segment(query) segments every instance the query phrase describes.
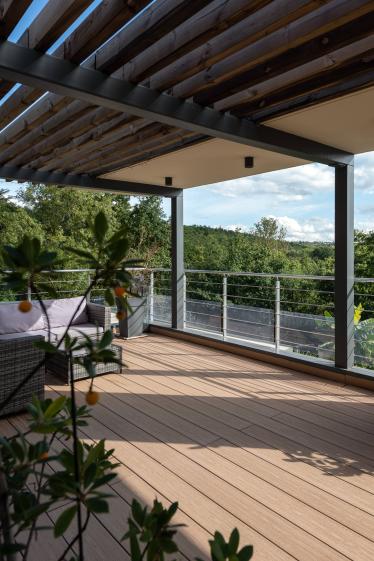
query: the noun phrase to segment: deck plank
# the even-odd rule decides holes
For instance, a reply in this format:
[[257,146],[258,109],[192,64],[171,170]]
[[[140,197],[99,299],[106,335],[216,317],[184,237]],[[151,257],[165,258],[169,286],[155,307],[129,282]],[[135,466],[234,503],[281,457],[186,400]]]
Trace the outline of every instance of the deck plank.
[[[87,536],[87,551],[91,559],[101,559],[110,552],[111,561],[129,558],[121,538],[133,496],[148,504],[157,496],[167,504],[177,499],[180,505],[177,521],[186,524],[179,535],[179,546],[186,561],[197,557],[208,558],[208,539],[216,528],[227,534],[235,526],[239,527],[244,540],[255,545],[255,561],[314,561],[319,558],[334,561],[371,561],[374,557],[374,453],[374,395],[366,390],[351,388],[282,368],[170,338],[154,335],[123,342],[125,360],[128,365],[121,374],[111,374],[95,379],[95,386],[100,393],[100,401],[92,410],[93,417],[88,427],[82,428],[82,438],[90,442],[106,438],[120,464],[118,477],[109,489],[114,495],[111,512],[103,517],[94,518]],[[0,433],[6,435],[25,424],[25,415],[0,420]],[[46,535],[45,542],[39,543],[30,559],[36,561],[42,552],[46,560],[54,542]],[[68,393],[68,388],[53,379],[46,388],[48,397]],[[89,383],[81,380],[77,385],[77,400],[82,403]]]

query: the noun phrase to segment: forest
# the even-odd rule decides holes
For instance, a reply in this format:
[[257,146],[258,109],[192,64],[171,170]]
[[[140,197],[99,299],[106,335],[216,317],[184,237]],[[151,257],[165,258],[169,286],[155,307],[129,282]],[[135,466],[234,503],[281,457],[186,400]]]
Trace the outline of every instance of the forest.
[[[42,185],[30,185],[11,197],[6,191],[0,191],[0,245],[17,243],[25,233],[37,236],[52,250],[56,250],[63,261],[63,268],[82,268],[82,263],[64,253],[64,247],[69,246],[87,249],[89,244],[87,232],[93,218],[100,208],[105,211],[113,231],[120,225],[127,224],[133,257],[141,258],[145,267],[170,267],[170,224],[162,208],[161,199],[154,197],[131,198],[126,196],[96,193]],[[316,275],[333,275],[334,261],[334,246],[330,243],[286,242],[287,233],[275,220],[264,217],[250,228],[250,233],[200,226],[185,226],[185,264],[188,269],[231,271],[235,272],[246,271],[275,274]],[[283,288],[286,292],[284,300],[290,302],[289,309],[313,313],[308,305],[331,308],[331,282],[283,281]],[[274,280],[243,277],[237,277],[229,292],[236,303],[244,303],[249,287],[254,286],[250,294],[253,306],[273,297]],[[374,277],[374,230],[368,233],[355,232],[355,273],[357,277]],[[210,300],[220,300],[222,280],[211,275],[195,275],[188,289],[192,298]],[[365,309],[364,318],[369,315],[373,301],[366,295],[373,294],[372,284],[364,284],[359,287],[356,305],[362,303]],[[159,291],[167,291],[168,275],[160,275],[158,282]],[[308,292],[307,303],[302,296],[304,291]]]

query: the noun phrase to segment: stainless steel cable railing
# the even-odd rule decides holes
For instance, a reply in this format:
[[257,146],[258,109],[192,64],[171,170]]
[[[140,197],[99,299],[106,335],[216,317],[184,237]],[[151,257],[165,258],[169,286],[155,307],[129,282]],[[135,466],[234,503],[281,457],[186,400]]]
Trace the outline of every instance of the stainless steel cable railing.
[[[231,342],[252,345],[279,353],[307,356],[334,362],[334,276],[327,276],[196,270],[185,270],[183,303],[184,319],[184,329]],[[370,370],[374,370],[374,278],[355,278],[355,289],[356,322],[355,329],[355,365]],[[167,325],[171,323],[171,270],[158,268],[153,270],[139,269],[134,270],[138,292],[147,300],[146,322]],[[58,270],[51,281],[60,297],[68,297],[80,295],[90,280],[90,271],[81,269]],[[16,300],[21,296],[4,290],[0,280],[0,300]],[[92,301],[103,302],[104,289],[97,287],[90,296]]]

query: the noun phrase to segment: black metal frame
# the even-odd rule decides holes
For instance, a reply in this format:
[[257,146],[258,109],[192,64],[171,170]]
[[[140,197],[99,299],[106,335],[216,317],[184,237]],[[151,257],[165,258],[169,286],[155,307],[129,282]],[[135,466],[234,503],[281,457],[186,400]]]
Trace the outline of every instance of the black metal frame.
[[180,191],[179,189],[135,182],[106,179],[96,177],[84,174],[70,174],[59,172],[40,171],[29,168],[8,165],[0,166],[0,177],[10,180],[16,180],[22,182],[38,183],[69,186],[85,189],[105,191],[138,195],[154,195],[168,197],[177,196]]
[[171,323],[173,328],[178,329],[183,329],[184,325],[184,239],[183,216],[183,190],[179,195],[171,199],[171,259],[172,263],[171,284]]
[[354,164],[335,169],[335,366],[349,370],[354,365]]

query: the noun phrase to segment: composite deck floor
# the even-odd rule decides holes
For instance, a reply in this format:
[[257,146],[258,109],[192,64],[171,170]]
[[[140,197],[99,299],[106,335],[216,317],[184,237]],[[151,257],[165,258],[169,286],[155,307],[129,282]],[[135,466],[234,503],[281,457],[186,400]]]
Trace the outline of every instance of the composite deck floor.
[[[93,519],[85,540],[86,560],[118,561],[129,558],[126,543],[121,542],[132,496],[149,505],[156,496],[165,503],[178,500],[180,507],[176,520],[187,525],[179,534],[180,559],[207,558],[208,540],[216,528],[227,536],[232,527],[238,527],[243,541],[255,545],[254,561],[374,561],[374,394],[236,356],[169,338],[154,335],[124,342],[127,367],[122,374],[110,374],[96,379],[95,386],[102,396],[92,411],[93,419],[81,434],[89,443],[105,437],[120,465],[118,476],[110,490],[113,494],[110,514]],[[40,533],[32,559],[56,559],[66,545],[62,539],[56,543],[48,532]],[[4,434],[25,425],[25,417],[21,415],[1,421],[0,428]],[[46,389],[49,396],[68,393],[67,386],[52,382]],[[83,401],[88,385],[87,380],[77,383],[79,401]],[[51,514],[52,520],[58,516],[58,511]]]

